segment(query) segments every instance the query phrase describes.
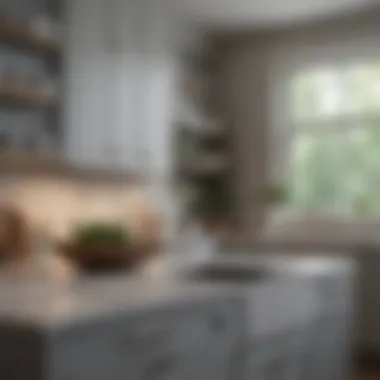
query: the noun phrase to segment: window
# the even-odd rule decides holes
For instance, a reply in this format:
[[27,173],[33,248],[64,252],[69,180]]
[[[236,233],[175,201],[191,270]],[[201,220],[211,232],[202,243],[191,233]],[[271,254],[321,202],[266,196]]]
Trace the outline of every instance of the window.
[[293,209],[309,212],[331,212],[343,215],[364,215],[380,217],[380,62],[332,68],[321,68],[297,73],[292,79],[290,87],[290,124],[293,132],[292,145],[292,159],[291,204]]

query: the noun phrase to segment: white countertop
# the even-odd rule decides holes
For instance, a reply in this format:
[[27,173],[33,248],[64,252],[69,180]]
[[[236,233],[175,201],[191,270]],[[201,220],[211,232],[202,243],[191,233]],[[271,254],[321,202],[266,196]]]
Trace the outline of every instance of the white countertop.
[[[168,274],[161,277],[150,278],[142,275],[134,276],[122,275],[97,278],[79,278],[71,283],[62,285],[45,282],[0,281],[0,321],[29,323],[53,330],[62,326],[123,311],[132,312],[140,310],[146,310],[166,303],[224,297],[246,294],[241,286],[224,285],[186,281],[178,277]],[[268,257],[268,255],[246,255],[242,254],[208,259],[221,265],[266,266],[273,270],[279,277],[251,285],[249,291],[253,289],[261,289],[261,293],[265,292],[264,286],[272,286],[285,281],[281,274],[301,274],[307,276],[351,269],[353,264],[348,260],[338,259],[328,259],[319,257],[303,259],[295,256]]]
[[0,283],[0,320],[18,323],[19,322],[34,324],[50,329],[58,328],[59,326],[78,322],[120,311],[139,311],[167,303],[193,299],[200,300],[212,297],[223,297],[229,294],[229,290],[225,287],[161,279],[148,279],[144,277],[133,277],[119,275],[95,279],[83,278],[68,284],[60,286],[45,282],[36,283],[4,282]]

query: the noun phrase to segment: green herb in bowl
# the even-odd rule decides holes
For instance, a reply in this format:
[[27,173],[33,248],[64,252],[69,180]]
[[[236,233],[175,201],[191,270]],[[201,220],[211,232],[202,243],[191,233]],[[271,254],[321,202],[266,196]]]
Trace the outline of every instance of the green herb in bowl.
[[104,245],[111,246],[125,246],[129,244],[131,240],[130,234],[122,226],[115,224],[110,224],[102,222],[97,223],[90,223],[79,227],[74,231],[73,236],[73,243],[84,246]]

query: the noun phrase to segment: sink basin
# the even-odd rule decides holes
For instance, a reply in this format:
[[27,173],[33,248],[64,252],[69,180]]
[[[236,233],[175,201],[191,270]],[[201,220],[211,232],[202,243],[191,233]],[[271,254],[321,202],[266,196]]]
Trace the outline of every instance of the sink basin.
[[223,282],[244,283],[249,283],[261,281],[266,280],[273,275],[267,269],[258,267],[254,268],[253,267],[233,266],[221,266],[213,264],[205,264],[191,271],[189,275],[191,279],[201,281]]

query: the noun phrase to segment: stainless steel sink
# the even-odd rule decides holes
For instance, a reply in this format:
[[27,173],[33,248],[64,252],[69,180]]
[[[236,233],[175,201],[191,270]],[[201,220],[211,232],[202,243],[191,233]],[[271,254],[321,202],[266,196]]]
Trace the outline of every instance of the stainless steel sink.
[[231,266],[233,265],[225,266],[217,265],[212,263],[208,263],[201,266],[192,270],[189,274],[189,278],[193,280],[203,281],[222,282],[245,283],[250,283],[267,280],[273,276],[273,274],[265,268],[255,267]]

